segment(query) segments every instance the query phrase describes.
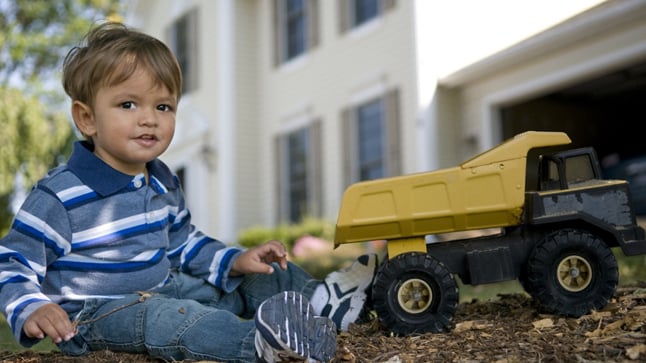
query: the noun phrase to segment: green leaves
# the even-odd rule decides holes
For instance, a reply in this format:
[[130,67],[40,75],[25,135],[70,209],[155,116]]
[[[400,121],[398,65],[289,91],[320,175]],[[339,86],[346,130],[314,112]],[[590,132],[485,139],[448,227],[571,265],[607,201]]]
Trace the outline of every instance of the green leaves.
[[68,145],[74,138],[73,129],[65,114],[61,112],[48,112],[45,106],[34,96],[25,96],[20,90],[4,88],[0,88],[0,129],[4,132],[0,133],[0,194],[10,193],[13,189],[13,183],[16,172],[20,171],[23,175],[25,185],[22,187],[29,187],[46,173],[48,168],[56,164],[58,155],[65,150],[69,151]]
[[27,190],[51,168],[69,155],[72,143],[76,137],[73,126],[67,112],[69,108],[60,80],[63,60],[68,51],[78,44],[93,24],[109,19],[119,19],[121,0],[0,0],[0,237],[4,235],[11,221],[9,206],[17,173],[21,173],[23,185]]
[[50,76],[52,72],[60,68],[64,56],[69,48],[76,45],[93,24],[111,17],[117,16],[121,6],[119,0],[0,0],[0,69],[0,84],[6,85],[9,80],[17,78],[26,81],[45,76]]

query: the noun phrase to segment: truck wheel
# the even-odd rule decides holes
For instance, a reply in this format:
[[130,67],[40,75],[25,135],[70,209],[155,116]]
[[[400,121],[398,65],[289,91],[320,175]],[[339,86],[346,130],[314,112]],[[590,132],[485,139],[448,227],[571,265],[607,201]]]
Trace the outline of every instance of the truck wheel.
[[550,312],[572,317],[578,317],[595,310],[603,308],[614,295],[618,281],[618,267],[616,259],[612,252],[600,238],[586,231],[569,229],[564,229],[549,235],[536,246],[529,258],[527,272],[526,291],[536,299]]
[[457,284],[453,275],[444,264],[427,254],[416,252],[411,252],[399,255],[385,262],[376,277],[373,286],[372,296],[375,310],[381,322],[392,332],[399,335],[404,335],[412,333],[441,332],[446,330],[454,315],[459,299],[459,294]]

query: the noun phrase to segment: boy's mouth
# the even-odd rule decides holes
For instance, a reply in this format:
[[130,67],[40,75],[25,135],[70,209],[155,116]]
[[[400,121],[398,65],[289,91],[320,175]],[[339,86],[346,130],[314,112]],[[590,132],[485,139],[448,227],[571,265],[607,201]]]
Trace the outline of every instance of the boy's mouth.
[[147,134],[143,134],[145,135],[140,135],[134,139],[145,145],[148,145],[156,142],[157,141],[158,141],[157,137],[155,135]]

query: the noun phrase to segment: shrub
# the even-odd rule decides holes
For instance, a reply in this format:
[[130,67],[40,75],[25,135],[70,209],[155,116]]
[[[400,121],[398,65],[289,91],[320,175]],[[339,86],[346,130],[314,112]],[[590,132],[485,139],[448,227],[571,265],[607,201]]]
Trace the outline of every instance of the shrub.
[[311,218],[306,218],[299,224],[282,224],[276,227],[272,227],[254,226],[241,231],[238,237],[238,243],[243,247],[248,248],[253,247],[273,239],[278,240],[285,244],[288,250],[292,249],[295,243],[299,238],[307,235],[317,237],[328,240],[332,240],[334,236],[334,225],[326,220]]

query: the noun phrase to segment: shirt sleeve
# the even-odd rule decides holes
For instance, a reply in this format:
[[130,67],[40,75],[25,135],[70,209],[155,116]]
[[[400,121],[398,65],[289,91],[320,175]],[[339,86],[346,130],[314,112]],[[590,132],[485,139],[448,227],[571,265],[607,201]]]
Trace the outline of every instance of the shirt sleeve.
[[38,340],[26,338],[22,332],[23,325],[26,319],[31,313],[44,304],[52,302],[41,290],[41,284],[44,279],[46,268],[50,262],[69,252],[70,248],[70,230],[65,208],[55,195],[43,189],[36,188],[32,191],[15,217],[9,232],[0,242],[0,306],[10,327],[17,341],[22,345],[27,347],[35,344]]
[[238,247],[228,246],[219,240],[205,234],[192,225],[190,212],[185,206],[184,200],[180,190],[178,190],[179,206],[177,214],[172,218],[169,233],[170,245],[169,256],[173,267],[183,272],[203,279],[226,292],[231,292],[237,288],[242,281],[242,276],[230,277],[229,273],[235,259],[244,250]]

